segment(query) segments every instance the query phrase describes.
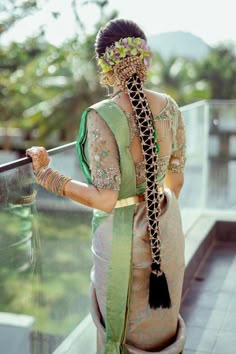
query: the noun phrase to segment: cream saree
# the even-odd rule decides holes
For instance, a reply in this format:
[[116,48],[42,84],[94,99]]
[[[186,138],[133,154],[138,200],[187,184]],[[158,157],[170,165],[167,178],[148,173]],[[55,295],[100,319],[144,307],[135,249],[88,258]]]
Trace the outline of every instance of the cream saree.
[[[171,297],[172,305],[171,309],[162,309],[152,310],[148,305],[149,277],[152,258],[151,257],[148,237],[144,220],[145,212],[145,202],[138,204],[135,209],[134,218],[133,244],[132,251],[132,279],[130,301],[128,308],[126,335],[126,344],[124,347],[124,353],[135,354],[153,353],[178,354],[183,350],[186,336],[184,323],[179,314],[180,303],[184,270],[184,239],[177,202],[175,197],[170,190],[165,190],[165,194],[167,199],[167,208],[165,212],[161,217],[160,223],[162,239],[162,249],[163,269],[167,277]],[[111,251],[111,228],[113,216],[109,215],[106,220],[98,227],[93,236],[92,248],[94,265],[91,274],[92,285],[91,286],[91,312],[94,322],[97,327],[97,354],[103,354],[105,349],[105,330],[104,326],[106,315],[106,303],[107,277]]]

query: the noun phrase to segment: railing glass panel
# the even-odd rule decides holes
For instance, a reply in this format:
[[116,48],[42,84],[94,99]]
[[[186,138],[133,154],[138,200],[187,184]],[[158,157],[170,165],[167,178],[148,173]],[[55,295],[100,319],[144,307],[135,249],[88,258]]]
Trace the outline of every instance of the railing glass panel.
[[[17,319],[17,313],[32,316],[34,320],[32,340],[32,354],[52,353],[61,342],[89,312],[88,296],[90,279],[89,275],[92,263],[90,247],[91,239],[91,210],[67,199],[52,194],[40,187],[34,185],[31,164],[26,164],[0,173],[0,188],[1,202],[0,217],[1,229],[0,233],[1,293],[1,299],[2,327],[7,326],[7,320],[6,313],[16,314],[11,326]],[[73,146],[51,157],[51,166],[64,174],[83,181]],[[10,331],[9,336],[5,342],[4,353],[15,353],[15,348],[10,349],[12,339]],[[17,354],[28,354],[30,337],[19,350]],[[14,329],[19,335],[21,328]]]

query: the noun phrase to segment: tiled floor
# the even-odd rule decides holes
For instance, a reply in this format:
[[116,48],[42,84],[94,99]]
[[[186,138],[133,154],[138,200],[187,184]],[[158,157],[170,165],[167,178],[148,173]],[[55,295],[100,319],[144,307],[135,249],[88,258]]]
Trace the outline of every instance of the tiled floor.
[[187,328],[187,340],[184,354],[236,354],[236,243],[225,243],[214,245],[213,250],[207,258],[206,262],[202,265],[193,280],[189,291],[186,295],[183,302],[181,310],[181,314],[185,321]]

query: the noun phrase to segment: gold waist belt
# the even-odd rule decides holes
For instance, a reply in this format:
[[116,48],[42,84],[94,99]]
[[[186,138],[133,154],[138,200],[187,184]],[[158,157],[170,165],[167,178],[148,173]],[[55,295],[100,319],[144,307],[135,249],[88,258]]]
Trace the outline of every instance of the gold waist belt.
[[[139,194],[141,195],[137,195],[122,199],[117,201],[115,208],[118,208],[128,206],[133,204],[137,204],[144,201],[145,199],[145,194]],[[164,191],[164,186],[160,186],[158,189],[159,195],[162,201],[162,199]]]

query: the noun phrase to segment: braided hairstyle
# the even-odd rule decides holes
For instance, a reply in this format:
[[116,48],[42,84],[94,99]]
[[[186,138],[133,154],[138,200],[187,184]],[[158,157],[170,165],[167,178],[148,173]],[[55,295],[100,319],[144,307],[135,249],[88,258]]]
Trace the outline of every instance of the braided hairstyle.
[[[160,199],[158,191],[157,171],[159,146],[156,140],[157,137],[153,127],[153,119],[146,95],[143,90],[143,84],[147,78],[147,68],[142,56],[136,55],[129,55],[119,58],[112,67],[117,85],[128,94],[135,116],[137,124],[139,128],[146,173],[146,192],[147,218],[148,228],[152,258],[152,263],[150,276],[149,297],[149,304],[151,308],[169,308],[171,303],[167,281],[164,273],[161,269],[161,247],[159,222],[160,212]],[[146,42],[146,37],[144,33],[136,23],[130,20],[118,19],[114,19],[98,32],[95,44],[95,49],[97,58],[103,57],[105,52],[116,42],[129,37],[134,38],[138,38]]]

